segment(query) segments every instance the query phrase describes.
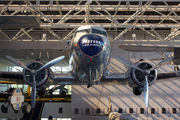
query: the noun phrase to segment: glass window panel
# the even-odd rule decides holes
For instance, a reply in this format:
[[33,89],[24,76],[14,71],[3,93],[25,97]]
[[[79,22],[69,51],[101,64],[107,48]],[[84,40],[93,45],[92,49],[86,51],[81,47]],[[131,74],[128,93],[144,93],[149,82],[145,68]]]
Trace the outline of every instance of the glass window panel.
[[79,113],[79,109],[77,108],[74,109],[74,114],[78,114]]
[[100,30],[94,29],[92,27],[92,33],[102,34]]
[[172,108],[173,114],[176,114],[176,108]]
[[129,113],[133,113],[133,108],[129,108]]
[[140,114],[144,114],[144,108],[140,108]]
[[121,113],[122,113],[122,108],[119,108],[118,112]]
[[164,108],[162,108],[162,114],[166,114],[166,109]]
[[102,31],[102,35],[106,36],[107,38],[107,33],[104,31]]
[[153,108],[151,108],[151,114],[155,114],[155,109]]
[[[74,37],[77,37],[85,34],[89,34],[90,33],[90,29],[83,29],[85,30],[80,30],[76,31]],[[78,41],[73,41],[76,42]]]

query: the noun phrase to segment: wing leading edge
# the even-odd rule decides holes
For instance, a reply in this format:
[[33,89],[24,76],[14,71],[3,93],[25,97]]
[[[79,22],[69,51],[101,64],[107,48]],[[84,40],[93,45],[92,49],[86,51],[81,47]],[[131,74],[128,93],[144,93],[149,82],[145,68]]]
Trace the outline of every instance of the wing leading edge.
[[75,84],[80,83],[79,80],[70,73],[54,73],[54,78],[53,79],[56,85],[57,84],[73,84],[74,83]]
[[[129,74],[117,73],[112,73],[108,76],[106,76],[101,79],[101,85],[104,84],[118,84],[125,85],[129,84],[126,82],[132,81],[130,76]],[[51,79],[53,79],[55,84],[68,84],[79,85],[82,83],[77,79],[79,78],[75,77],[69,73],[54,73],[54,77]],[[25,83],[23,79],[23,74],[20,72],[2,72],[1,70],[0,75],[1,80],[10,81],[16,82],[24,84]],[[158,73],[156,82],[161,82],[175,80],[179,80],[180,78],[180,71],[171,71],[173,72]]]
[[[82,85],[86,84],[85,79],[84,82],[80,83],[82,82],[78,80],[78,78],[69,73],[54,73],[54,82],[57,84],[68,84],[79,85],[83,84]],[[129,75],[124,74],[120,73],[112,73],[108,76],[106,76],[101,79],[100,85],[109,84],[117,84],[126,85],[126,81],[129,79]]]
[[4,72],[0,71],[0,79],[4,81],[9,81],[16,82],[24,84],[26,82],[23,80],[23,76],[22,72],[6,72],[2,71]]

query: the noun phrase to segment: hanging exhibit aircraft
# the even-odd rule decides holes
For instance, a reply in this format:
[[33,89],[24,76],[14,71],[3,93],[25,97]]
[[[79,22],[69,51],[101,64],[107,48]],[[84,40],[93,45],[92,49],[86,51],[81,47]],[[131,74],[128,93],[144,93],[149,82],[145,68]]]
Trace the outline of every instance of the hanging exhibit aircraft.
[[70,48],[70,57],[69,61],[70,73],[53,73],[50,67],[61,61],[65,56],[59,57],[45,64],[40,61],[35,61],[31,62],[26,65],[14,58],[10,56],[6,56],[9,60],[18,66],[23,67],[23,73],[13,72],[0,72],[0,78],[3,78],[4,80],[8,80],[27,83],[28,85],[32,86],[31,99],[32,109],[35,105],[36,87],[44,87],[48,86],[52,84],[86,84],[88,89],[93,84],[108,84],[112,82],[119,84],[124,84],[125,81],[129,86],[133,88],[133,93],[136,95],[140,95],[144,90],[144,96],[145,106],[148,107],[149,97],[149,86],[153,84],[157,80],[168,78],[172,77],[172,78],[180,76],[179,72],[175,71],[166,73],[157,73],[157,68],[163,65],[173,59],[173,56],[166,59],[162,61],[153,67],[150,63],[146,62],[140,61],[136,64],[133,63],[121,57],[117,56],[118,60],[127,65],[132,69],[130,75],[126,77],[122,76],[122,77],[118,76],[118,73],[114,74],[110,74],[107,67],[110,62],[111,48],[107,33],[105,29],[99,26],[92,26],[88,25],[86,26],[82,26],[77,29],[74,34],[72,41],[67,41]]

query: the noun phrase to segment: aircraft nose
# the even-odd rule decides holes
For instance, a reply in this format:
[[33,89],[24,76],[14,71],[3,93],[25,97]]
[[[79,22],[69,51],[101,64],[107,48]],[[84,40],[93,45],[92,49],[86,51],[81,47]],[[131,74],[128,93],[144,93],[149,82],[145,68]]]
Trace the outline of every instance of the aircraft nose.
[[99,35],[92,34],[89,34],[82,36],[79,40],[78,44],[80,48],[81,51],[86,55],[90,57],[92,57],[99,54],[102,50],[104,45],[104,41],[103,40]]

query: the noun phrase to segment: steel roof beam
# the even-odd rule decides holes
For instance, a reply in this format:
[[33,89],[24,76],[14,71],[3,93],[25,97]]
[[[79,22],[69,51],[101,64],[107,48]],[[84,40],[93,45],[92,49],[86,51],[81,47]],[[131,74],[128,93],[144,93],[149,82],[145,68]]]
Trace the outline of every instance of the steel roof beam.
[[[178,32],[179,28],[176,29],[165,38],[164,40],[169,40],[173,38],[179,34],[177,34],[179,31]],[[180,18],[174,11],[167,3],[168,2],[164,2],[167,6],[178,19],[180,20]]]
[[[152,32],[153,31],[156,35],[152,34],[152,33],[150,35],[153,35],[155,37],[161,40],[160,41],[163,41],[162,37],[154,30],[154,28],[150,27]],[[145,20],[143,20],[146,24],[149,24]],[[147,33],[149,33],[146,31]],[[145,30],[145,29],[144,29]],[[157,36],[156,36],[157,35]]]
[[0,33],[2,33],[5,37],[9,39],[10,42],[11,40],[11,38],[7,36],[9,35],[7,35],[1,30],[0,29]]
[[[117,28],[125,28],[130,27],[137,28],[141,27],[148,28],[152,27],[153,28],[175,28],[180,27],[180,25],[178,24],[158,24],[160,25],[154,24],[147,24],[149,25],[145,24],[141,24],[139,23],[135,25],[131,24],[127,25],[116,26],[109,23],[101,23],[103,24],[97,23],[92,24],[95,25],[100,25],[105,28],[110,28],[108,27],[112,28],[116,27]],[[46,23],[42,23],[41,25],[40,23],[40,28],[44,28],[48,27],[53,28],[72,28],[86,25],[83,23],[75,23],[77,24],[73,23],[69,23],[67,24],[65,23],[61,25],[51,26],[51,24]]]
[[13,1],[14,0],[12,0],[1,10],[0,15],[4,14],[2,13],[6,11],[6,10]]
[[[120,25],[125,25],[137,16],[145,11],[146,9],[152,2],[146,2],[146,4],[144,5],[131,16],[123,23]],[[128,27],[123,31],[116,37],[115,38],[114,40],[117,40],[119,38],[133,27]],[[137,21],[132,24],[136,24],[138,20],[135,20]]]
[[152,10],[161,15],[164,17],[166,17],[175,22],[179,24],[180,24],[180,22],[178,22],[178,21],[173,19],[173,18],[166,15],[150,7]]
[[47,27],[46,29],[53,35],[59,39],[61,42],[62,40],[54,31]]
[[116,22],[115,24],[114,21],[112,19],[107,16],[106,16],[94,9],[93,8],[92,6],[91,9],[100,15],[104,17],[110,21],[115,25],[117,26]]
[[64,20],[75,8],[77,6],[82,2],[80,0],[68,13],[64,16],[62,16],[64,17],[55,24],[57,25],[63,23]]
[[[126,27],[126,29],[122,31],[119,35],[114,38],[114,40],[116,40],[122,36],[131,29],[134,27],[130,26],[128,27]],[[137,19],[133,24],[135,25],[139,20]]]
[[[21,28],[21,30],[12,38],[12,40],[16,40],[26,34],[28,37],[30,36],[31,40],[33,40],[33,38],[29,34],[27,35],[28,32],[32,31],[34,28],[32,28],[26,31],[25,32],[23,31],[23,28]],[[22,30],[24,33],[20,34]],[[19,35],[20,34],[20,35]],[[29,35],[29,36],[28,35]]]
[[[172,2],[172,0],[130,0],[128,1],[135,2],[141,1],[144,2],[150,1],[157,2],[164,2],[162,1]],[[48,2],[51,0],[30,0],[33,1],[48,1]],[[118,1],[116,2],[121,1],[125,1],[125,2],[128,0],[113,0],[114,1]],[[70,1],[68,0],[55,0],[58,1]],[[179,2],[179,0],[173,0],[173,2]],[[97,0],[95,1],[100,1],[104,2],[104,0]],[[16,1],[25,1],[23,0],[13,0]],[[106,0],[107,1],[113,2],[112,1],[112,0]],[[80,1],[78,0],[72,0],[75,1]],[[83,1],[88,1],[86,0],[80,0]],[[7,0],[2,0],[5,1]],[[95,0],[91,0],[93,1]]]
[[90,10],[90,3],[88,2],[86,2],[85,7],[85,23],[88,24],[89,24],[89,20]]
[[[73,35],[75,31],[78,27],[75,27],[72,31],[67,34],[63,39],[63,41],[66,40]],[[86,20],[84,20],[80,23],[82,23]]]
[[38,9],[29,1],[27,2],[32,6],[28,6],[33,8],[30,8],[35,12],[41,15],[42,17],[43,15],[43,18],[47,20],[49,23],[53,24],[53,22],[48,18]]
[[[59,11],[59,7],[62,13],[62,11],[69,11],[69,9],[75,9],[73,10],[78,11],[82,9],[83,7],[84,9],[84,5],[81,5],[81,4],[75,7],[75,5],[63,5],[55,4],[51,6],[49,5],[44,4],[42,5],[36,6],[38,5],[33,4],[33,6],[39,7],[37,8],[41,11],[48,11],[50,6],[51,9],[49,10],[54,11]],[[128,5],[120,5],[120,6],[119,8],[118,5],[119,7],[118,3],[117,5],[102,5],[104,9],[106,9],[108,11],[114,11],[118,8],[118,11],[137,11],[137,10],[139,7],[139,5],[129,5],[129,7],[126,6]],[[2,10],[5,10],[7,7],[9,11],[15,11],[20,9],[27,6],[25,5],[27,4],[10,4],[6,5],[4,4],[0,4],[0,7],[4,8]],[[171,11],[167,6],[167,5],[150,5],[150,7],[157,10],[158,11]],[[92,5],[90,4],[93,8],[99,11],[101,11],[101,7],[98,6],[100,5]],[[176,9],[176,5],[169,5],[170,6],[172,10],[177,11],[179,11],[180,9],[180,8]],[[152,11],[149,7],[146,11]],[[23,2],[27,2],[29,1],[25,1]],[[2,7],[6,6],[5,8]]]
[[119,25],[121,24],[108,12],[97,0],[96,2],[102,9],[103,10],[110,16],[108,17],[110,17],[114,20],[114,24],[115,22],[118,26]]
[[[71,15],[66,18],[59,23],[59,24],[63,23],[68,20],[72,18],[73,17],[77,17],[75,16],[83,11],[85,10],[83,9],[77,12],[73,15]],[[58,24],[57,22],[56,24]],[[84,19],[84,18],[83,17],[83,19]]]
[[125,25],[126,24],[140,14],[147,9],[147,7],[153,2],[148,2],[139,9],[132,15],[123,23],[120,25]]
[[[162,18],[163,17],[159,15],[160,16],[150,15],[144,15],[142,17],[138,16],[137,16],[133,19],[131,20],[134,20],[138,18],[138,19],[142,18],[146,20],[161,20]],[[80,12],[81,11],[81,12],[85,10],[81,10],[79,11],[78,11],[73,15],[69,15],[68,19],[79,19],[77,20],[81,19],[84,19],[85,17],[85,15],[78,15]],[[97,15],[90,15],[90,19],[98,19],[105,20],[106,17],[106,19],[110,16],[108,15],[103,15],[101,16]],[[131,15],[116,15],[114,18],[117,20],[124,20],[128,19]],[[46,14],[47,18],[56,19],[60,19],[62,18],[61,15],[47,15]],[[30,16],[34,16],[40,19],[44,19],[44,17],[38,14],[39,15],[27,15]],[[173,16],[170,17],[175,20],[179,20],[177,17]],[[166,17],[162,19],[165,19],[163,20],[168,20],[170,19]]]
[[[63,15],[62,12],[62,8],[59,3],[60,2],[56,1],[57,6],[60,14],[62,18]],[[53,6],[53,5],[52,4],[52,6]]]

